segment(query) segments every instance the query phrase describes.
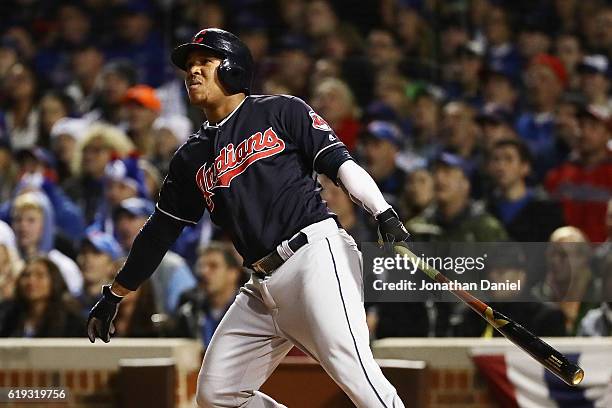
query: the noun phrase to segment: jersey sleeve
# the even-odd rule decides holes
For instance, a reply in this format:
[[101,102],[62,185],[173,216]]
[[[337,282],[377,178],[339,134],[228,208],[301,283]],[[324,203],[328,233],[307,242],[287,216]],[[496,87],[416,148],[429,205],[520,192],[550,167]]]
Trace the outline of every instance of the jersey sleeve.
[[204,212],[205,208],[201,194],[196,184],[195,174],[189,174],[189,168],[185,160],[183,149],[179,149],[175,154],[170,162],[169,171],[164,181],[159,195],[159,199],[156,206],[161,212],[177,220],[190,224],[197,224]]
[[346,147],[323,118],[314,111],[308,104],[296,97],[291,97],[285,105],[283,113],[284,126],[290,137],[297,145],[305,159],[317,173],[324,174],[336,183],[338,170],[341,164],[352,159]]

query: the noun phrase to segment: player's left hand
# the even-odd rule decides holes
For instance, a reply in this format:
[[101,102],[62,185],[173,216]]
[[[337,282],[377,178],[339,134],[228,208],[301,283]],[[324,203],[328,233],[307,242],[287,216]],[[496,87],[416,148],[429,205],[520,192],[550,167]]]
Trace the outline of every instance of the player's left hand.
[[378,226],[379,244],[387,250],[393,251],[393,245],[404,243],[409,239],[410,235],[392,207],[377,216]]
[[91,342],[94,343],[96,337],[100,338],[106,343],[110,342],[110,335],[115,333],[113,321],[117,313],[120,302],[122,298],[113,294],[110,289],[111,285],[104,285],[102,291],[102,296],[90,311],[87,324],[87,330],[88,336]]

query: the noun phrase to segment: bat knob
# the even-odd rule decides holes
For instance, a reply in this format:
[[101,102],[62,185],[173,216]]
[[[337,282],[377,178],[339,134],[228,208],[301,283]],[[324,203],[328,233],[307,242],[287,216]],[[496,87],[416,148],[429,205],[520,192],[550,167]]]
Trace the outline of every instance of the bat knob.
[[572,385],[575,386],[579,385],[582,381],[584,377],[584,372],[582,368],[578,367],[576,367],[576,369],[574,373],[573,374],[572,381]]

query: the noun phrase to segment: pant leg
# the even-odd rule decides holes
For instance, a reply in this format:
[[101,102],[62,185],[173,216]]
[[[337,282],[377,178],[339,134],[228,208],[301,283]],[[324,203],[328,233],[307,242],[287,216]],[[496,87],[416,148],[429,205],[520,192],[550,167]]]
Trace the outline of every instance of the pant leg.
[[361,256],[352,239],[342,231],[307,245],[287,261],[272,277],[267,284],[267,288],[278,307],[276,322],[284,335],[315,358],[358,407],[377,407],[398,408],[404,406],[395,389],[384,376],[374,359],[369,346],[369,335],[362,298]]
[[292,347],[291,342],[278,335],[270,309],[263,301],[256,285],[251,282],[239,294],[218,326],[206,351],[202,367],[199,374],[196,400],[199,407],[221,407],[278,408],[285,407],[266,395],[257,391]]

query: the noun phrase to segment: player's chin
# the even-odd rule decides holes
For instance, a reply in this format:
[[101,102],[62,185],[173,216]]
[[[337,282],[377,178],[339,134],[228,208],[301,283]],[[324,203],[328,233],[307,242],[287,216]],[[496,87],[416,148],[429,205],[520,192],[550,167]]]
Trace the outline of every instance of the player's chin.
[[196,106],[200,106],[206,103],[207,98],[205,93],[204,93],[200,91],[195,91],[191,92],[190,90],[189,95],[189,99],[191,104]]

